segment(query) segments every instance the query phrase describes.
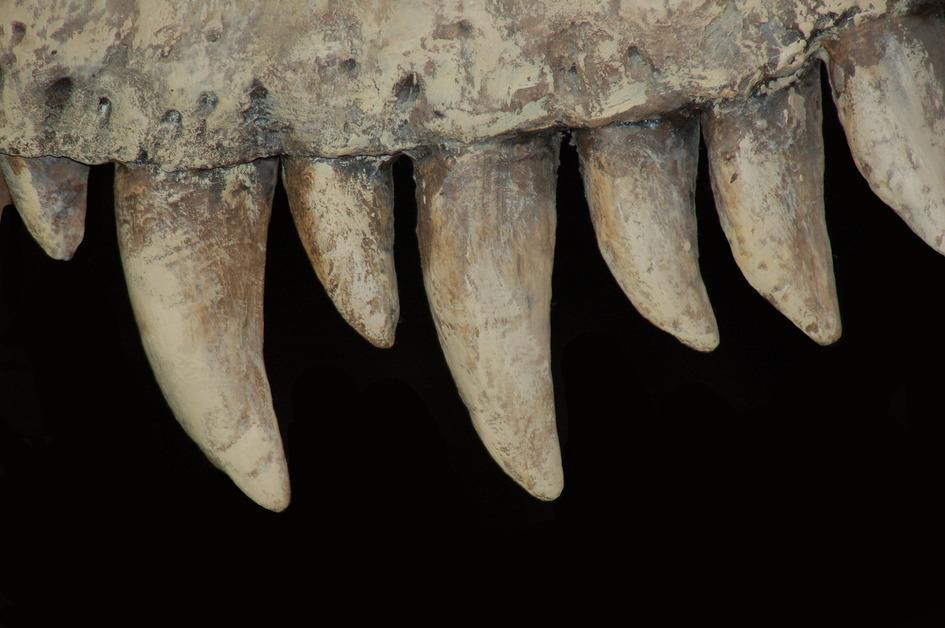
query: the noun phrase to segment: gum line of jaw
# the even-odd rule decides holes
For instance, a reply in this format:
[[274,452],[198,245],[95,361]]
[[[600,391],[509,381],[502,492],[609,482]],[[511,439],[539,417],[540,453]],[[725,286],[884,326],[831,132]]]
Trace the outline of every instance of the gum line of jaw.
[[[824,215],[820,74],[823,60],[852,154],[871,187],[928,245],[945,254],[945,23],[935,14],[878,20],[831,38],[796,74],[750,97],[717,102],[647,120],[572,130],[600,252],[624,292],[644,318],[698,351],[711,351],[719,342],[717,324],[699,271],[694,199],[700,134],[704,138],[720,221],[736,261],[748,282],[812,340],[826,345],[839,339],[841,326]],[[262,357],[262,303],[266,234],[275,180],[281,175],[300,236],[316,273],[342,316],[367,340],[378,347],[391,347],[399,312],[393,257],[393,188],[390,156],[283,157],[203,170],[164,171],[158,164],[117,164],[115,192],[119,246],[130,296],[146,352],[173,414],[210,459],[258,504],[278,512],[289,504],[289,478]],[[438,336],[460,395],[488,452],[511,478],[538,499],[555,499],[564,486],[555,422],[549,347],[551,279],[555,224],[555,187],[560,131],[547,129],[468,144],[450,143],[411,150],[417,186],[418,231],[424,282]],[[0,205],[12,201],[35,240],[55,259],[70,259],[83,236],[87,166],[66,158],[1,155]]]

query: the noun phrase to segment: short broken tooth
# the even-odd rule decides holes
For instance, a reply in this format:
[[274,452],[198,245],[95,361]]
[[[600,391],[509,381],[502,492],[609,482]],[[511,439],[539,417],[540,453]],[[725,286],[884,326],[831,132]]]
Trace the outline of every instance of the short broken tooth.
[[874,192],[900,216],[916,234],[940,253],[945,253],[945,24],[939,19],[928,16],[914,16],[898,19],[891,18],[856,28],[825,44],[829,57],[829,75],[835,102],[856,164]]
[[658,327],[677,337],[684,344],[701,351],[712,351],[719,343],[717,324],[699,271],[697,229],[694,200],[699,150],[699,125],[697,119],[681,119],[677,121],[664,120],[578,131],[576,135],[583,179],[591,215],[601,253],[620,286],[640,313]]
[[396,325],[399,317],[399,302],[393,253],[394,230],[393,215],[393,186],[390,157],[352,157],[333,159],[307,158],[284,158],[283,163],[283,179],[293,217],[302,241],[316,274],[338,310],[349,324],[373,345],[389,348],[393,343]]
[[0,155],[0,167],[13,203],[31,235],[49,256],[58,260],[70,260],[83,238],[87,198],[88,166],[65,158],[55,157],[26,158],[10,155]]
[[260,505],[279,512],[287,507],[290,495],[287,467],[263,360],[263,289],[267,231],[279,161],[262,160],[251,163],[204,171],[165,172],[154,166],[119,165],[116,170],[115,191],[119,246],[128,289],[145,350],[159,384],[177,420],[215,465],[227,473],[239,488]]
[[556,174],[560,136],[553,134],[490,142],[470,146],[437,148],[417,158],[415,166],[419,212],[418,233],[425,287],[444,355],[474,426],[491,455],[511,478],[534,496],[548,501],[559,496],[564,484],[556,426],[550,360],[550,317],[551,283],[556,221],[555,208]]
[[807,335],[820,344],[830,344],[840,338],[841,326],[829,239],[825,222],[823,188],[824,162],[819,64],[811,68],[792,86],[771,94],[732,104],[716,106],[704,113],[704,135],[708,151],[711,180],[722,226],[737,264],[750,284]]

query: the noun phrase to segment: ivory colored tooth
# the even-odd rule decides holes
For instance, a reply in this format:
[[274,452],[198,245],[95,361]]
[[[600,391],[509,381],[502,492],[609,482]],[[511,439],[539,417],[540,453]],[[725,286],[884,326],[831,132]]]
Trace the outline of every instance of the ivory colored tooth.
[[707,144],[712,185],[722,226],[737,264],[750,284],[798,327],[819,344],[829,344],[839,339],[841,328],[830,245],[824,217],[823,177],[824,165],[819,65],[814,67],[792,86],[769,95],[709,110],[704,117],[704,135]]
[[389,347],[393,344],[396,325],[399,317],[399,302],[393,253],[394,230],[393,201],[393,186],[390,157],[354,157],[335,159],[284,158],[283,163],[283,179],[288,195],[292,215],[305,248],[316,274],[344,319],[368,341],[379,347]]
[[900,216],[916,234],[940,253],[945,253],[945,23],[933,16],[914,16],[898,19],[891,18],[860,27],[827,44],[829,74],[835,102],[856,164],[874,192]]
[[70,260],[83,238],[87,196],[88,166],[65,158],[53,157],[27,158],[10,155],[0,155],[0,167],[13,203],[31,235],[49,256],[58,260]]
[[176,418],[213,463],[227,473],[241,490],[262,506],[279,512],[288,506],[290,494],[288,472],[263,361],[263,289],[267,231],[278,164],[277,160],[262,161],[205,171],[165,172],[153,166],[117,166],[115,191],[119,246],[129,292],[145,350],[158,382]]
[[672,334],[685,344],[700,351],[712,351],[719,343],[717,324],[699,271],[697,232],[694,198],[699,150],[699,125],[696,119],[614,126],[577,132],[577,140],[582,172],[592,219],[601,253],[620,286],[640,313],[658,327]]
[[415,166],[419,212],[418,235],[425,286],[441,346],[474,426],[491,455],[512,479],[540,500],[556,499],[564,485],[555,419],[550,360],[550,317],[551,283],[556,218],[555,200],[559,137],[542,135],[516,140],[489,142],[473,146],[437,149],[418,159]]

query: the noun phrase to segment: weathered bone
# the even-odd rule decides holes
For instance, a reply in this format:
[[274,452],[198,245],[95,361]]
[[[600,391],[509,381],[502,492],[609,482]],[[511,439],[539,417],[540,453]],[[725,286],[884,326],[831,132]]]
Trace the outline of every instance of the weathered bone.
[[351,0],[341,3],[319,0],[195,2],[180,0],[86,0],[79,9],[65,0],[0,1],[4,23],[20,25],[0,36],[4,81],[0,150],[29,156],[66,155],[86,163],[153,161],[168,169],[213,167],[282,154],[301,156],[385,155],[448,141],[470,143],[505,134],[559,126],[579,127],[650,118],[697,103],[745,96],[772,78],[792,76],[818,48],[819,39],[856,23],[864,23],[917,2],[870,0],[699,0],[598,2],[568,0],[473,2]]
[[537,498],[556,499],[564,485],[556,426],[550,364],[550,318],[551,280],[556,221],[555,200],[559,137],[542,135],[511,141],[435,150],[418,158],[415,167],[419,211],[418,230],[424,281],[443,353],[476,429],[488,451],[509,476]]
[[581,167],[591,215],[600,249],[609,268],[628,297],[642,315],[689,346],[701,351],[712,351],[719,343],[717,324],[699,271],[697,232],[694,201],[699,145],[699,126],[697,118],[675,121],[649,122],[580,132],[577,136]]
[[283,179],[288,195],[292,215],[305,248],[316,274],[339,311],[352,327],[373,344],[382,348],[393,345],[395,329],[400,314],[393,254],[393,184],[389,158],[366,158],[332,159],[284,159],[283,164]]
[[827,43],[831,84],[838,110],[855,162],[876,195],[893,208],[915,233],[940,253],[945,253],[945,24],[939,19],[927,17],[907,17],[858,28]]
[[267,228],[279,161],[266,160],[244,165],[201,172],[167,173],[151,166],[119,166],[116,173],[115,190],[119,245],[129,292],[145,350],[170,407],[185,430],[214,464],[227,473],[240,489],[260,505],[279,512],[289,505],[288,473],[263,361],[263,289]]
[[841,328],[830,245],[825,222],[823,188],[824,163],[819,63],[799,81],[787,89],[746,101],[712,108],[704,115],[704,133],[708,150],[711,179],[721,222],[737,264],[750,284],[798,327],[818,343],[829,344],[839,339]]
[[65,158],[47,157],[28,159],[15,156],[0,155],[0,169],[6,181],[9,195],[29,232],[37,242],[50,257],[60,260],[70,260],[83,238],[87,198],[88,166]]

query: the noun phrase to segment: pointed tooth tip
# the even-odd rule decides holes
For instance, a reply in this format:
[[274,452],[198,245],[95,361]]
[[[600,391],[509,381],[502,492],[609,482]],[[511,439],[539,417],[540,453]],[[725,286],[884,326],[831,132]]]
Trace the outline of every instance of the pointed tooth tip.
[[224,466],[224,470],[234,483],[243,493],[257,504],[273,512],[282,512],[290,505],[291,492],[286,462],[280,454],[279,460],[274,464],[270,463],[262,467],[248,472],[241,469]]
[[839,317],[828,321],[822,321],[819,323],[813,323],[802,329],[809,337],[821,346],[828,346],[837,342],[842,337],[842,327]]
[[[564,474],[558,442],[555,436],[551,450],[546,452],[544,458],[536,465],[527,463],[530,456],[511,456],[484,442],[489,453],[505,473],[517,484],[529,494],[542,501],[553,501],[559,497],[564,487]],[[478,420],[473,422],[478,425]]]
[[396,329],[399,318],[399,305],[395,304],[380,310],[389,314],[377,317],[374,321],[358,316],[348,315],[344,317],[354,329],[367,341],[376,348],[387,349],[391,348],[395,343]]
[[699,335],[677,335],[677,338],[681,343],[690,348],[703,353],[709,353],[715,350],[720,345],[720,338],[717,331],[713,334],[711,333]]

